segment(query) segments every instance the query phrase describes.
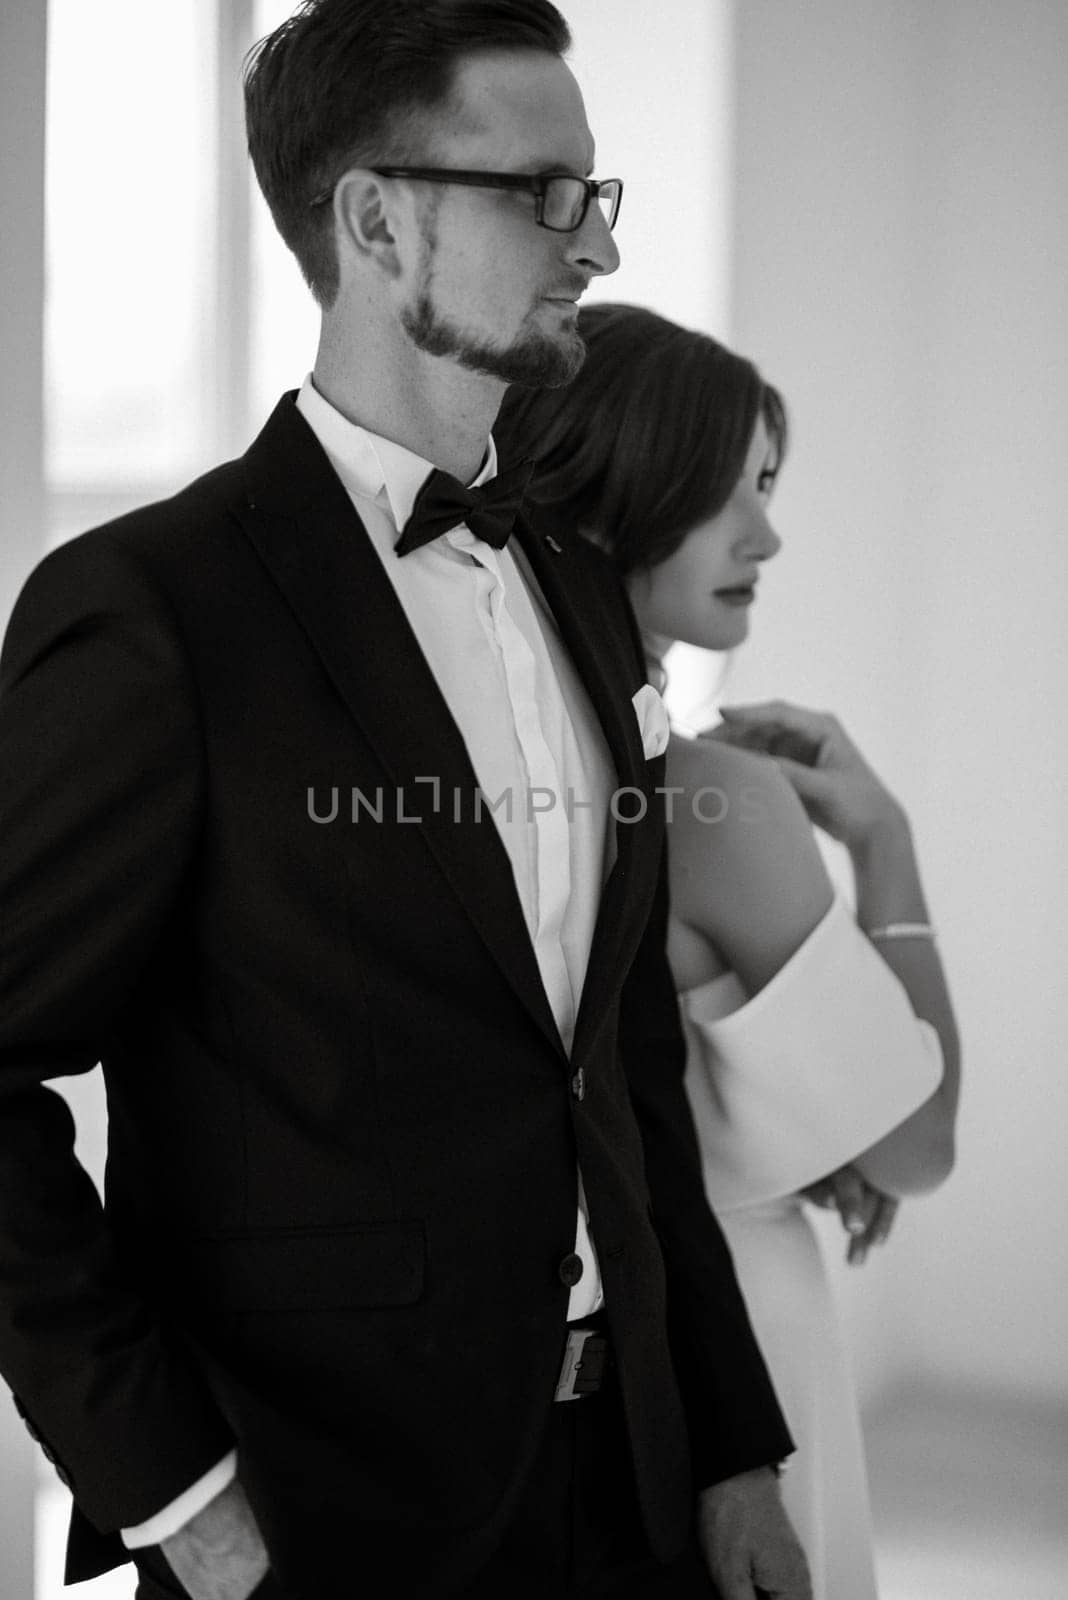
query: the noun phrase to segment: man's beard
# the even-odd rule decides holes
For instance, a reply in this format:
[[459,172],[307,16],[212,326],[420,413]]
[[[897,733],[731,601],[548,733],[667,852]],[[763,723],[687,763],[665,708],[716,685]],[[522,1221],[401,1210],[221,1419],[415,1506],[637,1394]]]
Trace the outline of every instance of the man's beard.
[[432,296],[434,238],[424,238],[424,253],[418,288],[412,302],[401,311],[401,324],[415,346],[429,355],[450,358],[466,368],[498,379],[508,384],[553,388],[567,385],[576,376],[586,357],[586,347],[576,327],[555,338],[534,327],[527,328],[507,347],[497,347],[482,340],[436,309]]

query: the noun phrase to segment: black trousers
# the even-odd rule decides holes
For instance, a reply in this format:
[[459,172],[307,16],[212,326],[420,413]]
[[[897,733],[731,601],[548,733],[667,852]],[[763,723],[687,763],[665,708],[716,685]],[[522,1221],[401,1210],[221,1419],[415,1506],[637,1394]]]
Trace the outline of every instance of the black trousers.
[[605,1391],[582,1399],[553,1405],[526,1493],[504,1539],[486,1567],[456,1600],[583,1600],[716,1600],[716,1594],[694,1539],[676,1561],[664,1566],[651,1558],[642,1531],[619,1394],[611,1384]]
[[[552,1405],[529,1482],[505,1537],[485,1567],[460,1591],[450,1591],[446,1600],[717,1600],[695,1542],[667,1566],[652,1561],[643,1537],[619,1397],[612,1385],[596,1395]],[[158,1549],[136,1552],[139,1577],[136,1600],[182,1600],[183,1592]],[[255,1600],[284,1600],[281,1588],[270,1574],[255,1592]],[[373,1579],[361,1590],[359,1554],[354,1552],[353,1595],[375,1594]],[[317,1600],[313,1595],[299,1595],[291,1600]],[[393,1600],[406,1600],[394,1591]]]

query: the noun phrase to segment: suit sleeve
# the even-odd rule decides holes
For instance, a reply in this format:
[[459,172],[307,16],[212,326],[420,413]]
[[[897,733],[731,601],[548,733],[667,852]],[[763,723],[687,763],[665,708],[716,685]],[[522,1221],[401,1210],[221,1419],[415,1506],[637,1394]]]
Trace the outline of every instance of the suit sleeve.
[[[689,1426],[696,1487],[704,1487],[746,1470],[781,1461],[794,1447],[748,1317],[725,1238],[706,1198],[694,1121],[683,1085],[686,1053],[673,978],[666,955],[669,902],[666,841],[662,850],[653,908],[621,996],[620,1049],[642,1140],[654,1222],[666,1266],[670,1346]],[[621,592],[621,603],[642,682],[645,670],[641,639],[629,603]],[[657,759],[654,784],[664,787],[665,761]]]
[[201,1477],[234,1443],[188,1354],[162,1327],[121,1268],[94,1185],[73,1156],[74,1125],[65,1103],[44,1081],[94,1067],[164,928],[196,848],[202,799],[203,757],[196,697],[174,618],[156,587],[105,533],[62,547],[36,569],[16,606],[0,663],[0,1367],[29,1425],[90,1519],[103,1531],[142,1522]]
[[624,989],[621,1010],[621,1047],[633,1104],[641,1131],[654,1221],[665,1261],[672,1354],[688,1420],[696,1486],[700,1488],[755,1467],[778,1462],[794,1449],[748,1317],[724,1236],[706,1200],[694,1125],[683,1086],[685,1052],[672,976],[665,956],[668,902],[665,849],[653,912]]

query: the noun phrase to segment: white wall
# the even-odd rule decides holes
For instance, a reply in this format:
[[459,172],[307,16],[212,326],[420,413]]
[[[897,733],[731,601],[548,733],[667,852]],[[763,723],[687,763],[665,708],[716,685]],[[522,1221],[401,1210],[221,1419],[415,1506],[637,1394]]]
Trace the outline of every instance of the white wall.
[[958,1169],[942,1194],[903,1210],[897,1240],[848,1290],[861,1370],[869,1398],[897,1379],[989,1385],[1062,1400],[1068,1397],[1068,1280],[1063,1242],[1062,1142],[1068,1118],[1065,849],[1068,742],[1065,737],[1068,459],[1060,434],[1068,407],[1067,8],[1057,0],[938,0],[884,5],[875,0],[744,0],[736,7],[736,165],[733,337],[787,393],[796,423],[795,447],[774,506],[787,548],[767,575],[754,641],[732,669],[731,699],[778,693],[839,709],[912,811],[964,1032],[966,1072]]
[[626,187],[616,235],[623,261],[617,274],[596,284],[588,300],[618,299],[646,304],[685,323],[711,330],[721,325],[726,312],[729,261],[728,214],[730,199],[730,0],[674,0],[659,6],[640,0],[560,0],[574,37],[570,63],[582,88],[597,147],[595,175],[623,177]]

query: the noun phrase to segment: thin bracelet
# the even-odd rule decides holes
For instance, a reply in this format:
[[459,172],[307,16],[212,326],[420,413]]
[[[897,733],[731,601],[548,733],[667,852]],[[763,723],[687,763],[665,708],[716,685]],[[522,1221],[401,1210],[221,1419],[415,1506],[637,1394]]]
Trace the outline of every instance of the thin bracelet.
[[929,923],[905,921],[891,923],[865,930],[870,940],[887,939],[891,940],[911,938],[926,939],[934,942],[936,938],[935,928]]

